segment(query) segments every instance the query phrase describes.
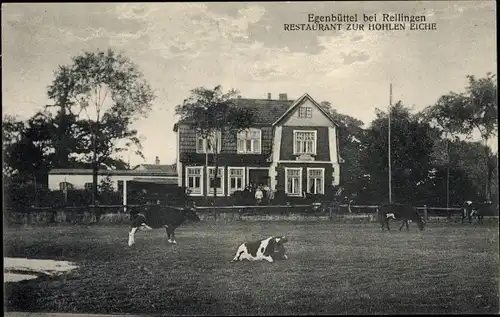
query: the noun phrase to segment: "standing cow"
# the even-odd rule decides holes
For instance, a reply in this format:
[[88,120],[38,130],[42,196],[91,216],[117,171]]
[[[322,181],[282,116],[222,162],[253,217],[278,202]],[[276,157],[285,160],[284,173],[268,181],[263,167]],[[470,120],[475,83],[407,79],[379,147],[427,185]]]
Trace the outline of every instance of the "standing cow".
[[200,219],[196,213],[196,209],[192,207],[177,208],[177,207],[157,205],[141,207],[142,210],[136,209],[131,210],[131,228],[129,234],[128,245],[131,246],[134,244],[134,237],[137,230],[147,230],[165,228],[167,233],[168,242],[171,243],[176,244],[175,235],[175,229],[185,222],[186,220],[199,221]]
[[285,253],[285,249],[284,245],[288,240],[284,237],[268,237],[268,238],[256,241],[248,242],[241,244],[238,249],[235,256],[231,262],[240,261],[246,260],[253,261],[265,260],[269,262],[273,262],[276,260],[280,260],[289,259]]
[[475,205],[472,201],[465,201],[463,205],[461,221],[462,225],[463,223],[465,218],[467,218],[469,223],[473,223],[472,222],[473,217],[476,217],[478,223],[482,223],[483,219],[483,216],[480,210],[479,206]]
[[409,230],[409,222],[416,222],[421,232],[424,228],[425,222],[419,214],[417,209],[411,206],[395,203],[390,203],[379,206],[377,209],[380,218],[379,219],[382,226],[383,231],[385,226],[390,232],[389,221],[392,219],[399,221],[402,221],[401,225],[399,229],[401,231],[406,224],[407,230]]

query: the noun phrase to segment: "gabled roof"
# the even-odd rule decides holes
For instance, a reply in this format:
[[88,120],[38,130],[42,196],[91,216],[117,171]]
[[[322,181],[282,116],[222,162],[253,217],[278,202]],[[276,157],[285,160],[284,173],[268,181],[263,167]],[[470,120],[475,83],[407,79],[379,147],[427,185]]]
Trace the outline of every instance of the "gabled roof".
[[280,122],[281,121],[291,113],[298,105],[302,104],[302,103],[304,99],[308,99],[326,116],[335,126],[339,127],[339,125],[325,109],[320,105],[307,93],[303,95],[294,102],[278,119],[273,122],[273,126]]
[[294,102],[293,100],[279,100],[257,99],[246,99],[241,98],[235,100],[235,105],[244,108],[253,109],[256,117],[255,119],[255,123],[262,124],[272,124],[276,120],[292,106]]
[[[288,108],[289,108],[294,104],[294,100],[279,100],[259,99],[255,99],[239,98],[234,100],[235,106],[243,108],[252,109],[255,115],[255,124],[271,125],[286,112]],[[178,124],[185,123],[193,123],[189,120],[179,120],[174,126],[174,132],[176,132],[178,128]]]

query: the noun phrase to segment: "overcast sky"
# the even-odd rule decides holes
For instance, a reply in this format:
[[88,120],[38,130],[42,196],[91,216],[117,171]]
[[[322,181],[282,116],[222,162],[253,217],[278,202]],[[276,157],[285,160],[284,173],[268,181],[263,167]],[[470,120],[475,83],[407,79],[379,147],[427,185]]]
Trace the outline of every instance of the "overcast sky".
[[[141,134],[147,163],[153,163],[155,156],[159,156],[162,163],[175,163],[174,107],[189,95],[189,90],[199,86],[211,88],[219,84],[225,89],[236,88],[246,98],[266,98],[269,91],[274,97],[286,92],[291,100],[307,92],[317,101],[330,101],[339,112],[353,116],[368,124],[375,117],[375,108],[386,108],[389,101],[389,83],[393,82],[393,101],[401,100],[419,110],[433,103],[442,95],[451,91],[462,92],[467,83],[466,74],[483,76],[488,72],[496,72],[496,10],[494,1],[391,2],[385,2],[197,3],[141,3],[114,4],[110,3],[50,4],[2,4],[2,94],[3,112],[26,119],[49,102],[45,94],[57,66],[69,64],[72,57],[86,51],[113,49],[123,53],[137,64],[156,92],[157,97],[148,118],[134,124]],[[284,31],[284,23],[306,23],[309,13],[320,15],[336,13],[363,14],[399,13],[425,15],[428,22],[436,22],[436,31],[333,31]],[[144,163],[141,158],[130,157],[132,164]]]

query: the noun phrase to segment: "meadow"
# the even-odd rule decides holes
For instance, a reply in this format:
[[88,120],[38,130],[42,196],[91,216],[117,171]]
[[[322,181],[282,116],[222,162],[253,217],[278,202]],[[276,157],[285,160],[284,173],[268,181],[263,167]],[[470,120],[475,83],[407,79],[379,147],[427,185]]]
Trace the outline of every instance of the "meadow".
[[[498,222],[481,224],[429,223],[422,233],[413,225],[410,232],[402,231],[382,232],[377,223],[348,224],[325,221],[251,221],[217,222],[202,221],[183,225],[176,231],[177,245],[167,244],[164,229],[137,233],[135,246],[127,247],[128,229],[127,225],[57,226],[28,227],[4,229],[4,256],[75,261],[79,268],[64,275],[5,284],[5,307],[7,311],[184,315],[280,315],[335,314],[460,313],[499,313],[499,251]],[[262,262],[244,262],[230,263],[239,245],[246,240],[259,239],[271,235],[286,235],[290,241],[286,244],[289,260],[272,263]]]

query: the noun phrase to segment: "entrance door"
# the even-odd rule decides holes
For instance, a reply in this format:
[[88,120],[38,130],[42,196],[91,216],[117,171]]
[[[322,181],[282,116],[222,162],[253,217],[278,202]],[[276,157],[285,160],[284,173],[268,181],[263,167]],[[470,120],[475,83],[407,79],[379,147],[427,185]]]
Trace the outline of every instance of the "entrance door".
[[262,185],[269,185],[269,182],[268,169],[255,169],[249,168],[248,171],[248,184]]

